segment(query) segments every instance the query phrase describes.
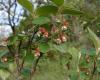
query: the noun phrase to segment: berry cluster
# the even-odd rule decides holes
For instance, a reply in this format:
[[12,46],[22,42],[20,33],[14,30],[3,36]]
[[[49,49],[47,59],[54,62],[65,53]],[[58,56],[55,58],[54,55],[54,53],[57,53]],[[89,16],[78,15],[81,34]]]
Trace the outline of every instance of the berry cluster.
[[[59,44],[66,42],[68,38],[67,34],[64,31],[66,31],[68,29],[68,26],[69,24],[68,24],[68,21],[65,20],[61,23],[61,27],[60,28],[56,26],[51,26],[51,29],[49,31],[44,26],[43,27],[39,27],[38,32],[36,33],[37,36],[40,37],[42,36],[44,38],[48,39],[48,38],[53,38],[54,43]],[[40,56],[40,50],[39,47],[35,48],[35,50],[34,50],[34,55],[35,55],[35,57],[39,57]],[[53,37],[50,36],[53,36]],[[56,34],[56,35],[55,34]],[[55,36],[54,35],[55,35]]]
[[68,35],[63,31],[66,31],[67,30],[69,25],[67,20],[63,20],[62,24],[61,22],[61,27],[53,26],[52,25],[50,31],[46,30],[47,29],[43,27],[39,27],[39,31],[37,32],[37,36],[40,37],[41,36],[45,38],[51,37],[52,36],[56,34],[56,37],[55,35],[53,39],[56,44],[59,44],[67,41],[68,37]]
[[42,37],[48,38],[49,34],[47,30],[45,29],[46,28],[40,27],[38,32],[37,33],[37,34],[39,38],[42,34],[44,36]]

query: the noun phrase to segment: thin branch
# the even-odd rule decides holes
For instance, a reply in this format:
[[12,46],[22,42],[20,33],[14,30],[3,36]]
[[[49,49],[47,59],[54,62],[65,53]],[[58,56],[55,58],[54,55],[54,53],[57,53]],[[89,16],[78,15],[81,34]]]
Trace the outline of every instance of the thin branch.
[[[14,35],[15,33],[15,25],[12,24],[12,21],[10,16],[11,14],[10,10],[11,12],[11,8],[16,2],[16,0],[11,4],[11,0],[9,0],[9,7],[7,13],[8,11],[8,20],[10,25]],[[16,9],[15,8],[15,10],[16,10]],[[15,17],[15,14],[14,15]]]
[[33,77],[36,70],[37,66],[39,62],[39,61],[43,55],[42,51],[40,54],[40,55],[36,60],[35,65],[33,62],[33,66],[30,74],[30,79],[28,80],[32,80],[32,76]]
[[17,6],[16,0],[14,2],[15,6],[14,13],[12,20],[14,28],[16,26],[14,21],[15,21],[16,10]]

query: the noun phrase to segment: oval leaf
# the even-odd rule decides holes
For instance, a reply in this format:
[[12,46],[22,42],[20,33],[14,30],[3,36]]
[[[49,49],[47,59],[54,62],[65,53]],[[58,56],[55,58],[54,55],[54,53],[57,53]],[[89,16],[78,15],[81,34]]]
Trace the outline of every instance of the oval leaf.
[[46,43],[40,43],[39,46],[40,51],[43,53],[47,53],[48,52],[50,48],[48,44]]
[[20,4],[29,11],[32,12],[33,11],[33,7],[31,3],[32,2],[30,2],[27,0],[17,0],[19,4]]
[[44,16],[52,14],[56,14],[58,10],[58,8],[54,6],[48,5],[50,6],[43,6],[36,9],[36,13],[39,15],[43,15]]
[[66,9],[62,10],[62,14],[66,14],[75,15],[82,15],[84,13],[82,12],[81,11],[69,8],[64,8]]
[[50,19],[47,17],[39,17],[33,20],[33,24],[42,25],[50,22]]

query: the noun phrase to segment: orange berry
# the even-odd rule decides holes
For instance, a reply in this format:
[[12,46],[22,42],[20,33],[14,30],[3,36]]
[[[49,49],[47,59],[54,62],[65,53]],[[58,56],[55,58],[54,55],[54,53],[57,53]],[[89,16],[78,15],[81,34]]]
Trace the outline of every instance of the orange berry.
[[40,27],[39,30],[41,33],[45,33],[46,31],[46,29],[42,27]]
[[66,26],[67,28],[68,24],[68,21],[64,20],[63,22],[63,26]]

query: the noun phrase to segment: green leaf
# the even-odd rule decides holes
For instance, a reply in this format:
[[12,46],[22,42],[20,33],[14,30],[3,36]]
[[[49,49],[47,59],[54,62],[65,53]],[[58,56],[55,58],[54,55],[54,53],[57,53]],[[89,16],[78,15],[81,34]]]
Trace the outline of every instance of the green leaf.
[[89,51],[89,55],[93,56],[97,53],[96,52],[95,48],[90,48]]
[[66,8],[62,10],[62,14],[66,14],[75,15],[83,15],[83,11],[82,13],[81,11],[70,8]]
[[87,48],[82,48],[81,50],[81,54],[86,55],[87,54],[93,56],[94,56],[96,52],[94,48],[86,49]]
[[71,69],[69,71],[70,77],[71,75],[70,80],[78,80],[78,74],[79,66],[78,68],[79,64],[80,54],[78,50],[74,47],[69,47],[68,49],[68,53],[70,53],[72,57],[71,62],[70,60]]
[[97,68],[97,72],[99,72],[100,74],[100,68]]
[[86,55],[87,53],[87,49],[86,48],[82,48],[81,50],[81,54]]
[[68,47],[68,51],[72,56],[72,65],[74,66],[72,66],[75,71],[76,69],[76,72],[79,64],[80,55],[79,51],[75,48],[74,47],[70,47],[69,49]]
[[70,80],[78,80],[78,76],[77,76],[76,72],[72,71],[71,75]]
[[89,33],[89,37],[93,43],[96,49],[96,50],[100,49],[100,40],[98,36],[97,38],[97,36],[89,27],[87,28]]
[[47,17],[39,17],[33,20],[33,24],[42,25],[50,22],[50,19]]
[[23,40],[27,38],[28,37],[24,34],[19,34],[17,35],[19,40]]
[[23,68],[21,72],[24,77],[29,77],[30,75],[31,70],[27,68]]
[[79,78],[85,80],[87,77],[86,73],[84,72],[80,72],[79,76],[81,77]]
[[25,61],[29,62],[33,62],[34,58],[34,53],[25,52],[24,54],[25,58],[24,56],[25,60]]
[[15,36],[10,36],[9,39],[8,45],[12,45],[16,43],[18,40],[18,36],[17,35]]
[[32,12],[33,11],[33,7],[30,1],[26,0],[17,0],[19,4],[20,4],[29,11]]
[[54,14],[56,14],[58,10],[58,8],[54,6],[49,5],[47,6],[43,6],[36,9],[36,13],[39,15],[43,15],[44,16]]
[[67,46],[64,42],[64,44],[57,45],[53,45],[54,49],[55,49],[62,53],[66,53],[67,51]]
[[50,47],[49,47],[48,43],[39,43],[39,48],[42,53],[47,53],[49,51]]
[[0,51],[0,58],[7,54],[8,52],[8,50],[4,50]]
[[8,65],[7,64],[0,62],[0,69],[4,69],[5,70],[6,69],[7,71]]
[[51,0],[53,3],[59,6],[63,5],[64,1],[65,0]]

